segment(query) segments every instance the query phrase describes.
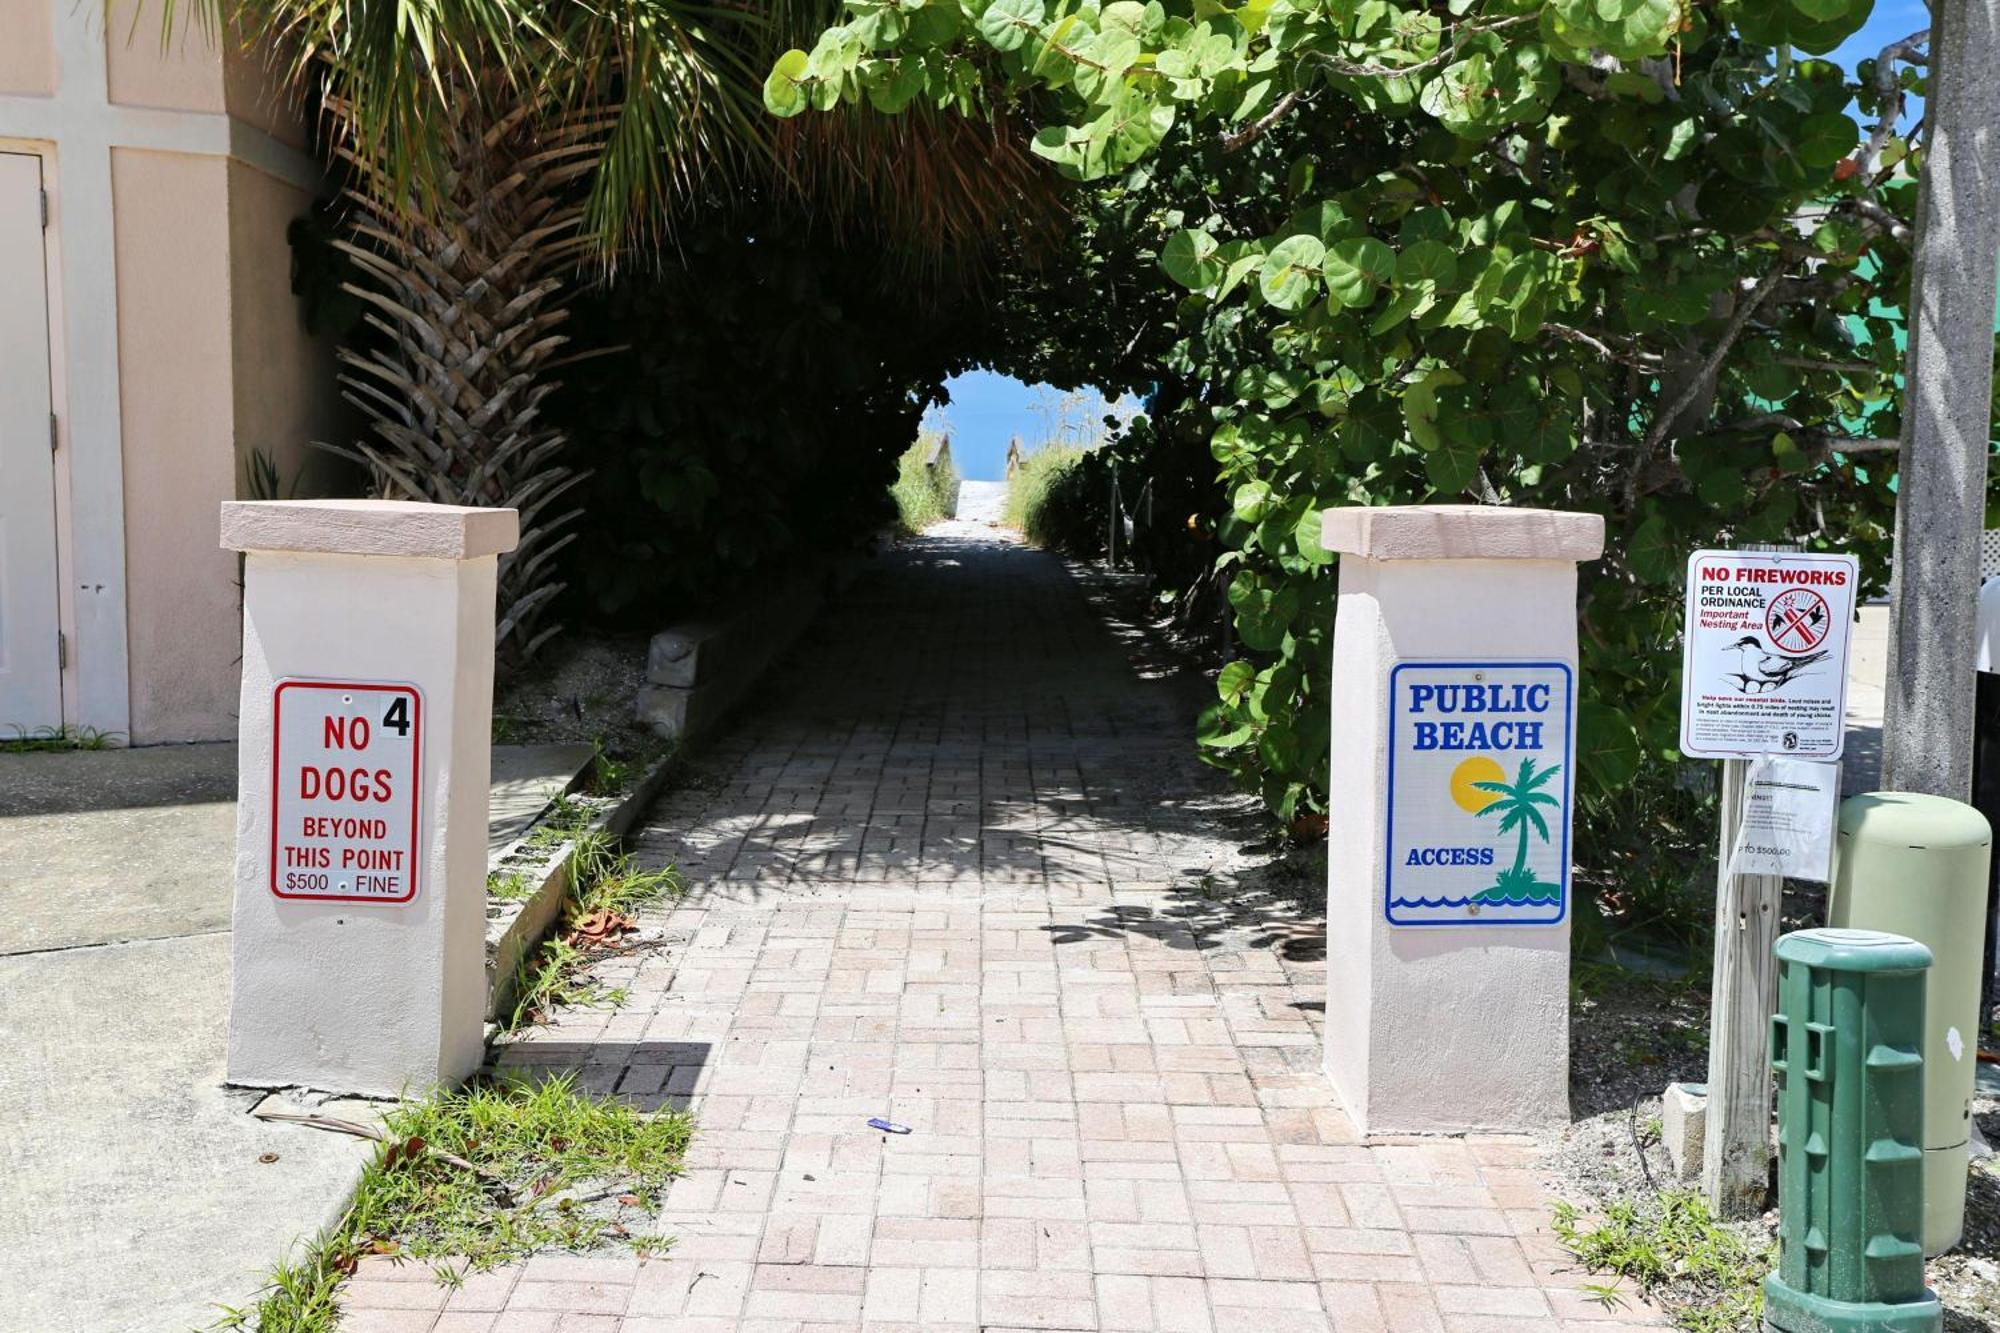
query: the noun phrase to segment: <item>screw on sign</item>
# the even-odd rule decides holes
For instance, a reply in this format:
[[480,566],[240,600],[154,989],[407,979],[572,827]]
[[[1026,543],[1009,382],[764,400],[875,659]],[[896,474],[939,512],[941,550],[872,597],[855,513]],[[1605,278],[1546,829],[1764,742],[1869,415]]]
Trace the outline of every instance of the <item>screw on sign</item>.
[[271,841],[271,890],[280,898],[405,904],[415,897],[418,885],[420,776],[423,721],[421,693],[414,686],[394,683],[284,680],[274,687],[273,822]]

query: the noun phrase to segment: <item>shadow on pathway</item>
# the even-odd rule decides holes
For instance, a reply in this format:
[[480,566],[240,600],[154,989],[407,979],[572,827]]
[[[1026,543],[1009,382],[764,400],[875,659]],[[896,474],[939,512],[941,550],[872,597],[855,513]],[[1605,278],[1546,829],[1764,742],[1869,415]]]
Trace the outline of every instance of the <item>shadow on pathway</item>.
[[[586,1086],[648,1106],[691,1105],[700,1125],[688,1172],[669,1191],[662,1228],[676,1240],[664,1258],[542,1256],[449,1294],[370,1261],[351,1286],[350,1333],[529,1327],[555,1313],[607,1333],[1023,1329],[1398,1333],[1550,1333],[1657,1326],[1635,1306],[1612,1319],[1582,1296],[1555,1243],[1525,1142],[1466,1140],[1359,1145],[1320,1071],[1324,932],[1277,899],[1231,889],[1256,813],[1190,752],[1191,702],[1172,681],[1139,670],[1058,560],[957,522],[884,561],[815,630],[687,788],[664,799],[640,834],[641,857],[682,863],[692,892],[665,915],[667,946],[607,965],[631,998],[619,1011],[572,1011],[497,1053],[502,1065],[578,1069]],[[909,1126],[908,1135],[871,1131],[871,1116]]]

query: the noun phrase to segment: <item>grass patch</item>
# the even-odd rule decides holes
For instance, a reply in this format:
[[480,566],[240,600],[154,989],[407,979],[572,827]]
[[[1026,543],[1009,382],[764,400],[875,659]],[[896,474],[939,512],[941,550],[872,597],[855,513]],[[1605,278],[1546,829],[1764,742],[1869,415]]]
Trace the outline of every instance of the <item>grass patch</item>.
[[[603,874],[612,860],[613,846],[607,834],[590,829],[597,812],[590,804],[563,792],[552,796],[550,806],[522,840],[522,849],[539,855],[543,861],[566,844],[574,844],[571,859],[572,871],[588,878]],[[532,896],[537,885],[519,870],[505,868],[489,871],[487,878],[487,896],[494,901],[523,901]]]
[[1008,478],[1006,499],[1003,513],[1004,521],[1033,538],[1053,487],[1063,479],[1064,475],[1078,465],[1086,451],[1079,447],[1049,443],[1023,457],[1020,465]]
[[614,757],[607,748],[601,736],[593,740],[593,755],[589,779],[592,791],[606,795],[622,791],[635,781],[639,772],[639,766],[631,759]]
[[583,833],[592,821],[593,813],[591,806],[567,792],[559,792],[551,797],[548,810],[540,817],[523,841],[525,846],[540,849],[551,849]]
[[363,1174],[353,1202],[338,1228],[297,1259],[276,1269],[252,1305],[226,1311],[214,1329],[256,1329],[263,1333],[335,1333],[338,1286],[363,1256],[382,1253],[436,1265],[441,1283],[545,1251],[581,1251],[618,1246],[645,1253],[666,1243],[647,1229],[660,1192],[679,1170],[693,1126],[681,1111],[643,1115],[620,1101],[579,1092],[568,1075],[536,1082],[490,1081],[398,1105],[384,1116],[386,1135]]
[[1021,464],[1009,476],[1003,519],[1037,546],[1082,558],[1094,558],[1105,554],[1106,529],[1112,518],[1110,507],[1111,465],[1107,451],[1049,442],[1023,458]]
[[534,886],[527,877],[517,871],[505,871],[498,870],[489,872],[486,889],[489,900],[507,902],[523,901],[532,895]]
[[32,730],[16,725],[9,736],[0,737],[0,753],[33,753],[105,750],[123,738],[123,733],[102,731],[92,727],[45,727]]
[[637,927],[631,913],[646,905],[685,892],[677,867],[668,866],[653,870],[640,869],[630,855],[618,853],[610,837],[600,830],[575,835],[569,878],[570,887],[557,931],[521,963],[515,979],[515,1001],[505,1026],[510,1033],[545,1020],[557,1008],[571,1006],[616,1006],[626,999],[623,989],[607,986],[589,974],[590,963],[615,950],[620,939]]
[[649,774],[676,766],[681,756],[682,741],[650,735],[638,738],[627,736],[608,739],[601,735],[592,740],[593,755],[585,787],[592,795],[603,798],[620,797],[632,792]]
[[548,802],[548,808],[519,844],[535,851],[554,851],[566,843],[581,843],[590,837],[590,827],[598,815],[598,806],[559,790]]
[[[1633,1281],[1641,1295],[1666,1307],[1678,1328],[1691,1333],[1752,1333],[1760,1327],[1763,1304],[1762,1281],[1775,1260],[1770,1247],[1750,1242],[1739,1232],[1715,1221],[1702,1197],[1692,1191],[1667,1191],[1649,1197],[1610,1204],[1595,1226],[1586,1231],[1575,1206],[1564,1203],[1554,1207],[1554,1234],[1587,1268]],[[1616,1283],[1582,1288],[1586,1294],[1612,1310],[1627,1302]]]
[[935,469],[926,465],[939,440],[938,436],[925,434],[920,436],[899,458],[897,479],[890,489],[897,508],[899,525],[904,532],[914,534],[955,515],[960,482],[955,467],[946,456]]

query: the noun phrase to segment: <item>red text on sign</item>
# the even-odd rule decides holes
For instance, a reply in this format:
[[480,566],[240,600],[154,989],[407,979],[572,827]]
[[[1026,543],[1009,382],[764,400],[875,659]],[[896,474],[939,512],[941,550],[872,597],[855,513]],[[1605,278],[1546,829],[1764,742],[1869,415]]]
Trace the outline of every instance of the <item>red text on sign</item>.
[[421,768],[421,695],[414,687],[392,683],[285,680],[274,686],[273,711],[271,888],[279,897],[361,902],[406,903],[416,897],[418,875],[418,802]]
[[300,769],[299,795],[304,799],[317,799],[323,796],[327,799],[387,802],[393,798],[393,778],[389,770],[321,768],[304,764]]

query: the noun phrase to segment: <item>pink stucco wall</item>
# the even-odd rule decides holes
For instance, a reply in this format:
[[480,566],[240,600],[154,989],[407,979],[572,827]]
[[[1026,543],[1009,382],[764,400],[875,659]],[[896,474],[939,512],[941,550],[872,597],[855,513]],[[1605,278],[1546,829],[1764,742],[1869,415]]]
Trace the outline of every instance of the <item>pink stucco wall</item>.
[[[0,136],[44,145],[61,243],[74,262],[115,274],[115,301],[103,285],[70,317],[105,322],[105,338],[52,346],[60,378],[117,406],[114,429],[69,440],[65,494],[122,471],[122,511],[99,509],[124,541],[124,689],[133,744],[234,736],[240,636],[236,559],[217,547],[218,505],[242,493],[252,449],[270,456],[284,482],[323,480],[328,467],[311,443],[343,433],[331,348],[307,336],[289,282],[288,224],[311,207],[316,168],[296,151],[308,142],[297,98],[275,93],[268,54],[229,52],[197,32],[161,45],[158,7],[147,5],[136,29],[122,4],[107,24],[98,0],[0,0],[0,93],[46,100],[13,125],[0,107]],[[108,146],[109,188],[64,190],[66,172],[104,171]],[[59,540],[90,541],[80,521]],[[58,282],[51,295],[59,311],[67,295]]]
[[113,162],[120,300],[119,330],[125,485],[132,736],[136,743],[234,736],[239,607],[235,558],[217,547],[215,525],[220,502],[242,496],[251,451],[264,451],[287,486],[323,467],[312,441],[335,438],[340,426],[330,347],[307,337],[290,286],[286,225],[312,202],[307,194],[238,161],[118,149]]
[[233,366],[232,406],[239,484],[252,451],[262,451],[274,463],[281,486],[307,496],[325,494],[328,487],[348,482],[349,466],[316,444],[322,442],[343,442],[350,429],[347,410],[334,391],[335,361],[332,340],[307,335],[299,302],[291,291],[291,252],[286,229],[313,204],[307,193],[240,162],[229,162],[229,245],[232,257],[230,317]]
[[56,77],[49,0],[0,0],[0,94],[48,95],[55,89]]
[[219,114],[226,110],[223,58],[217,43],[195,30],[163,39],[157,6],[148,6],[134,17],[133,8],[121,5],[113,14],[107,35],[106,56],[109,100],[118,105]]
[[234,732],[237,593],[234,558],[217,547],[215,529],[220,503],[236,495],[232,392],[234,361],[230,332],[231,260],[228,229],[228,166],[225,159],[116,149],[112,159],[119,300],[119,363],[123,448],[131,733],[134,743],[226,737]]

